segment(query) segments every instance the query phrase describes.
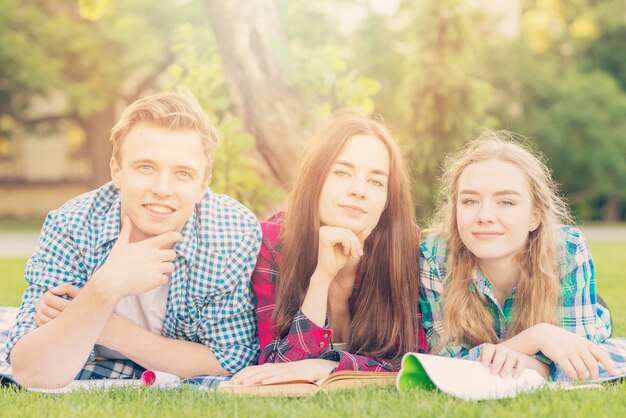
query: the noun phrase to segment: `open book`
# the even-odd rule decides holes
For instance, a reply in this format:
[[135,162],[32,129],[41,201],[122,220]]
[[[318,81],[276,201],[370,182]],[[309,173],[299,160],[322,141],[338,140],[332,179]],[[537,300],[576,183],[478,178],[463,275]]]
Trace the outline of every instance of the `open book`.
[[428,390],[438,390],[466,400],[487,400],[513,397],[520,393],[527,392],[543,388],[567,390],[574,389],[601,388],[601,383],[619,380],[624,376],[613,376],[585,382],[549,382],[536,371],[531,369],[525,369],[519,378],[514,378],[510,376],[506,378],[492,375],[489,369],[485,367],[478,361],[415,353],[407,353],[403,358],[400,371],[396,380],[396,385],[399,391],[421,388]]
[[407,390],[418,387],[431,390],[436,389],[466,400],[480,400],[512,397],[520,393],[538,389],[545,385],[546,381],[537,371],[530,369],[524,370],[521,376],[517,378],[510,377],[504,378],[492,375],[490,370],[477,361],[416,353],[407,353],[403,358],[400,371],[397,378],[396,385],[399,391]]
[[332,373],[326,377],[318,381],[300,380],[295,380],[271,384],[245,385],[234,385],[227,382],[220,382],[217,392],[244,395],[277,396],[300,396],[311,395],[318,391],[323,391],[349,389],[358,388],[367,386],[392,387],[396,379],[397,372],[374,372],[352,371],[345,370]]

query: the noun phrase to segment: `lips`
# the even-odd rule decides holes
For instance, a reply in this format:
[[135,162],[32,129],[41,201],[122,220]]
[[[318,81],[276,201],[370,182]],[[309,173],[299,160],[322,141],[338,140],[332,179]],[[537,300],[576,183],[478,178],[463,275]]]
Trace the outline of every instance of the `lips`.
[[494,231],[475,231],[477,232],[472,232],[472,235],[480,239],[489,239],[496,238],[503,235],[503,233],[502,232]]
[[352,205],[337,205],[352,214],[357,215],[366,214],[367,212],[362,208],[358,206]]
[[167,215],[175,211],[174,210],[173,208],[169,206],[160,204],[145,204],[144,207],[145,208],[152,213],[158,215]]

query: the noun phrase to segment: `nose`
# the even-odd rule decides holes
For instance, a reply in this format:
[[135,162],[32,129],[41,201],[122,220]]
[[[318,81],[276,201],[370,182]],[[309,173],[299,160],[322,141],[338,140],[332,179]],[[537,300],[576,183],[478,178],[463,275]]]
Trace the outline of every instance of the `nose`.
[[488,202],[483,202],[480,206],[477,216],[478,223],[483,224],[494,223],[495,217],[492,205]]
[[172,181],[171,176],[166,173],[162,173],[161,175],[155,176],[152,185],[152,191],[155,195],[160,196],[169,196],[173,194]]
[[366,196],[366,180],[359,178],[355,176],[352,181],[349,193],[350,196],[360,199],[364,199]]

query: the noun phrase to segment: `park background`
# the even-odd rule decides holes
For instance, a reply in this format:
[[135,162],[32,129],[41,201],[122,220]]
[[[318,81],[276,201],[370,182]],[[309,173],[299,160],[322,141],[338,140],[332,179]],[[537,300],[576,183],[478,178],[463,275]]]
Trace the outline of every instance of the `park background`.
[[[508,129],[527,137],[529,145],[543,152],[580,225],[588,234],[598,273],[600,291],[612,309],[616,335],[626,335],[626,280],[622,266],[626,249],[626,67],[626,2],[620,0],[12,0],[0,1],[0,305],[18,306],[24,288],[23,267],[46,213],[76,195],[108,182],[109,132],[123,108],[138,98],[183,84],[193,91],[224,138],[216,157],[212,190],[233,196],[251,208],[262,219],[281,206],[298,155],[314,125],[340,107],[351,106],[382,115],[410,160],[417,219],[425,226],[436,203],[436,182],[443,157],[487,129]],[[303,400],[237,400],[187,390],[166,396],[160,391],[73,395],[62,399],[0,391],[0,410],[8,415],[89,416],[251,415],[255,416],[333,414],[344,416],[382,415],[415,416],[549,415],[563,416],[623,414],[626,384],[605,389],[525,395],[512,400],[470,405],[439,394],[398,394],[390,390],[358,391]]]

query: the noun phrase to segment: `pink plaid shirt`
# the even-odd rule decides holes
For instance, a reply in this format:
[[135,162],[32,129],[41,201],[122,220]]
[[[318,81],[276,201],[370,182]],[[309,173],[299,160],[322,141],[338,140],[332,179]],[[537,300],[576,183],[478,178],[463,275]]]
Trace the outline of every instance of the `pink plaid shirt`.
[[[287,335],[283,337],[275,337],[272,332],[271,319],[275,305],[275,285],[278,274],[278,265],[280,261],[280,254],[277,247],[279,242],[283,213],[277,213],[266,221],[261,223],[263,234],[263,241],[258,260],[251,279],[252,286],[256,299],[259,342],[261,350],[259,364],[287,362],[315,358],[339,361],[338,370],[385,371],[396,371],[393,365],[382,359],[365,357],[340,350],[333,350],[331,343],[332,332],[327,319],[324,328],[313,323],[300,309],[296,314]],[[418,311],[418,333],[419,343],[418,352],[428,352],[427,342],[419,311],[419,306],[415,306]],[[351,296],[348,302],[350,311],[355,307]]]

